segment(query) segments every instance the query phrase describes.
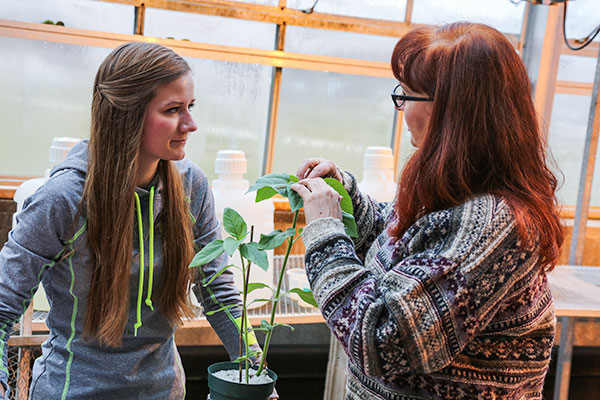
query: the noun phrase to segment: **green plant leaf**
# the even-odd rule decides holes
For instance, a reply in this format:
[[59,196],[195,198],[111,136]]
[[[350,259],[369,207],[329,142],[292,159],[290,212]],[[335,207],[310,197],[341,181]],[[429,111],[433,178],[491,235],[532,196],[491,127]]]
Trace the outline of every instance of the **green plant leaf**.
[[296,182],[294,182],[293,181],[288,184],[287,189],[287,196],[285,197],[288,197],[290,206],[291,212],[294,212],[302,208],[303,208],[303,200],[298,193],[291,189],[291,185]]
[[257,190],[257,192],[255,202],[259,202],[263,200],[271,198],[273,196],[279,192],[270,186],[266,186]]
[[208,316],[210,316],[217,313],[233,307],[239,307],[239,305],[235,304],[231,304],[229,305],[223,306],[216,310],[211,311],[204,313]]
[[342,211],[342,215],[345,232],[351,237],[358,237],[356,221],[352,215]]
[[223,247],[223,240],[218,239],[211,242],[202,248],[194,257],[189,266],[189,268],[199,267],[208,263],[212,261],[219,256],[225,251]]
[[244,243],[240,245],[239,249],[242,256],[258,266],[265,271],[269,270],[268,269],[268,259],[267,254],[265,251],[258,248],[258,243],[254,242]]
[[248,192],[256,191],[264,187],[270,187],[277,192],[283,196],[287,197],[287,192],[286,187],[290,180],[290,175],[285,173],[271,173],[258,178],[256,182],[248,189]]
[[315,307],[319,307],[315,299],[311,290],[307,289],[294,288],[289,290],[289,292],[292,292],[298,295],[301,299]]
[[274,299],[272,298],[266,299],[268,298],[257,298],[259,299],[255,299],[248,304],[247,306],[251,305],[252,304],[262,302],[266,303],[270,303],[274,301]]
[[340,203],[340,206],[343,211],[353,216],[353,208],[351,199],[345,188],[341,182],[334,178],[324,178],[325,182],[329,184],[335,191],[343,197]]
[[297,231],[293,228],[288,228],[285,232],[278,229],[273,231],[266,235],[261,234],[260,240],[258,245],[259,249],[268,250],[273,249],[280,246],[286,239],[294,235]]
[[223,245],[223,247],[225,251],[231,257],[235,252],[238,248],[240,244],[240,242],[232,237],[228,237],[224,240]]
[[223,224],[226,231],[233,237],[238,240],[242,239],[247,233],[247,227],[246,223],[239,213],[231,208],[228,207],[224,209],[223,218]]
[[249,283],[248,285],[248,289],[247,294],[251,293],[253,291],[258,289],[267,288],[273,292],[273,290],[270,286],[266,284],[261,282],[256,282],[258,283]]
[[241,268],[231,264],[224,267],[211,277],[207,282],[203,282],[202,285],[204,287],[208,287],[212,281],[222,274],[224,272],[230,268],[236,268],[240,270],[241,270]]

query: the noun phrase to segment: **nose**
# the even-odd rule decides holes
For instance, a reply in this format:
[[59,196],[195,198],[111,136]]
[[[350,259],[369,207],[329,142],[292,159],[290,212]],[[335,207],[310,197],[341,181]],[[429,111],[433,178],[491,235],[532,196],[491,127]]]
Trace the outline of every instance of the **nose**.
[[181,133],[188,133],[196,131],[198,127],[189,111],[188,111],[182,120],[180,124],[179,129]]

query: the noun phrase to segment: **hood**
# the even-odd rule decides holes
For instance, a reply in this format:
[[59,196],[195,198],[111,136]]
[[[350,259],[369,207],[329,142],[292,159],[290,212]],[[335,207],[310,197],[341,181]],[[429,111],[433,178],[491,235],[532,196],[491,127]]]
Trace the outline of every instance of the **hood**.
[[65,160],[58,164],[53,167],[50,174],[51,177],[61,171],[66,170],[75,170],[79,172],[83,175],[86,175],[87,171],[88,163],[88,144],[89,140],[85,139],[78,143],[69,151]]

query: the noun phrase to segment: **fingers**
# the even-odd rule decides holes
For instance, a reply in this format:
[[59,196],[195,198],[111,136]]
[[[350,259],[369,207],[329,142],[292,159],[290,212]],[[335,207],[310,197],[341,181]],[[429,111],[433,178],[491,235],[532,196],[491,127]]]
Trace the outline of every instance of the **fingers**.
[[295,191],[305,200],[312,195],[312,196],[319,195],[325,195],[340,202],[342,198],[338,193],[321,178],[308,178],[300,181],[292,185],[291,188]]
[[302,161],[297,170],[296,176],[300,179],[304,179],[307,175],[314,167],[320,163],[321,159],[317,158],[307,158]]
[[296,176],[301,179],[313,178],[317,178],[334,177],[339,180],[341,180],[341,176],[339,175],[337,167],[333,161],[320,158],[309,158],[302,161],[297,171]]
[[309,189],[303,184],[299,183],[294,183],[289,187],[293,190],[298,193],[303,200],[305,200],[311,193]]

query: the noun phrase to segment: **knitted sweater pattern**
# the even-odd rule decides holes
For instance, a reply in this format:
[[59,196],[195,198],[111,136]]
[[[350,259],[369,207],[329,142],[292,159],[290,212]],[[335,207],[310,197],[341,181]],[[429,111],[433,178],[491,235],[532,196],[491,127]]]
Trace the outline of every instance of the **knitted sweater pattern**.
[[554,307],[545,274],[539,264],[536,245],[524,246],[518,238],[514,215],[504,199],[490,195],[478,196],[458,206],[424,215],[398,240],[389,236],[386,229],[393,221],[394,214],[391,205],[376,202],[359,192],[354,177],[344,172],[344,183],[352,199],[359,235],[354,241],[346,235],[342,223],[332,218],[316,219],[305,228],[303,237],[306,247],[306,269],[313,292],[328,325],[349,356],[347,399],[380,399],[393,400],[416,399],[541,399],[544,378],[548,368],[555,331]]

